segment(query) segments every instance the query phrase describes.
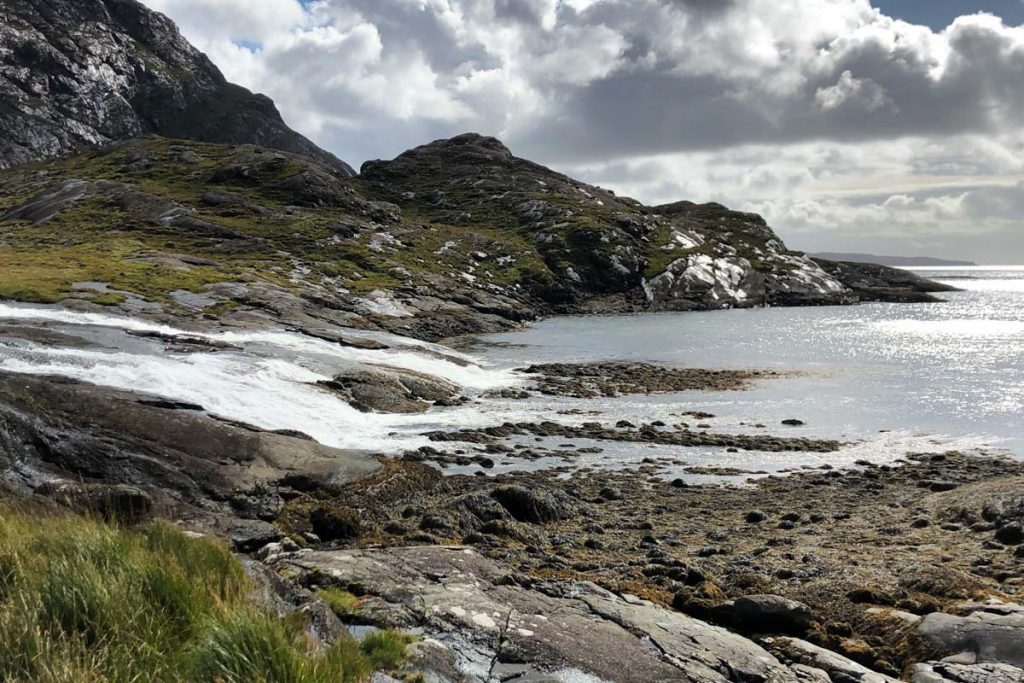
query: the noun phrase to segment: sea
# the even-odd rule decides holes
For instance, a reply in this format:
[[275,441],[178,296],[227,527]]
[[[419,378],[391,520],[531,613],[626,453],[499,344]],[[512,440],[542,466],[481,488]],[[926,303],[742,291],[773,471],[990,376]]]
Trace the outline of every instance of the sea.
[[[372,333],[362,334],[393,345],[382,351],[347,348],[287,331],[224,332],[202,335],[232,347],[216,353],[167,353],[163,344],[132,332],[184,333],[146,321],[0,302],[0,323],[31,324],[85,339],[88,345],[67,349],[0,335],[0,370],[68,376],[100,384],[143,391],[202,405],[211,412],[271,429],[296,429],[332,446],[397,454],[428,444],[424,431],[552,419],[564,423],[666,420],[689,411],[707,412],[707,431],[837,439],[844,443],[837,453],[728,452],[719,448],[683,448],[643,444],[527,439],[532,447],[547,448],[550,455],[530,462],[498,455],[492,473],[537,467],[626,469],[656,462],[660,476],[713,481],[755,477],[809,467],[850,466],[863,461],[894,463],[917,451],[968,450],[1024,457],[1024,265],[915,269],[921,275],[957,286],[961,291],[941,294],[942,303],[758,309],[606,316],[570,316],[547,319],[512,332],[486,336],[464,351]],[[779,373],[745,391],[679,393],[592,399],[538,396],[525,400],[484,398],[486,391],[527,382],[515,369],[535,362],[640,361],[687,367],[773,370]],[[353,363],[398,366],[444,377],[461,385],[474,400],[463,406],[433,409],[424,415],[369,415],[357,412],[315,385]],[[693,474],[694,468],[737,469],[737,475]],[[566,458],[561,452],[588,446],[600,451]],[[447,468],[452,473],[476,471],[473,466]],[[794,418],[805,424],[793,428],[781,423]],[[471,443],[452,446],[472,453]]]

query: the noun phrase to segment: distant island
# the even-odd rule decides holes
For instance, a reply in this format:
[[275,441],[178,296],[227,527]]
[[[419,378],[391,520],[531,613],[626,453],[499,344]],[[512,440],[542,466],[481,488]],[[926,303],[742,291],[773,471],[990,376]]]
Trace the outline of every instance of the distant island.
[[928,257],[916,257],[882,256],[860,253],[822,252],[809,255],[813,258],[834,261],[845,261],[867,263],[896,267],[947,266],[974,266],[978,264],[970,261],[950,260]]

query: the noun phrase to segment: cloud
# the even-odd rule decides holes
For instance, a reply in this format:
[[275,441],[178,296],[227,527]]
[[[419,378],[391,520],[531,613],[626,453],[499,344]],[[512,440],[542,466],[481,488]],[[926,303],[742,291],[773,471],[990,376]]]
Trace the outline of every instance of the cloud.
[[[186,36],[212,57],[230,79],[274,97],[288,122],[349,162],[393,156],[416,144],[470,130],[501,136],[518,153],[566,171],[588,173],[617,190],[634,191],[641,200],[728,198],[734,204],[762,207],[783,230],[804,238],[812,217],[822,221],[818,230],[837,237],[845,227],[875,219],[894,237],[931,231],[948,237],[955,220],[998,221],[993,214],[978,218],[976,205],[994,206],[994,195],[961,196],[959,212],[937,214],[939,203],[918,197],[929,188],[948,187],[951,176],[966,176],[969,186],[999,185],[1024,128],[1024,26],[1011,27],[987,13],[960,17],[941,32],[888,17],[863,0],[289,0],[143,0],[177,20]],[[881,200],[838,214],[852,199],[840,184],[878,185],[887,174],[908,185],[912,206]],[[865,150],[882,156],[874,163]],[[742,157],[757,163],[742,168]]]

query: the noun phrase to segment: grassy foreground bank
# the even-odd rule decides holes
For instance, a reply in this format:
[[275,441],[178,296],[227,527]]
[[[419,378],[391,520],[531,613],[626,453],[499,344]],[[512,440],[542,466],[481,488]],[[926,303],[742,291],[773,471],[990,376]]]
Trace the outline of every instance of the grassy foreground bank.
[[348,638],[321,649],[305,635],[306,625],[297,612],[283,619],[261,611],[252,601],[250,582],[237,558],[223,544],[204,538],[192,538],[170,523],[155,521],[137,529],[123,529],[77,515],[52,515],[0,507],[0,681],[7,683],[122,683],[148,681],[183,683],[356,683],[367,680],[374,670],[395,668],[400,662],[407,640],[401,633],[381,632],[359,643]]

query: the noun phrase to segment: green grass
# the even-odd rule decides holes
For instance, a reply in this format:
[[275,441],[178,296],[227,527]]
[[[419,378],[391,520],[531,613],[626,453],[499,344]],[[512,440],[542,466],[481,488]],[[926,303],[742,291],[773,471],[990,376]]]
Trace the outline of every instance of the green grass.
[[318,595],[340,618],[350,617],[359,611],[360,607],[360,601],[358,597],[344,590],[334,587],[328,587],[318,591]]
[[360,649],[362,653],[375,669],[388,670],[394,670],[400,666],[404,658],[406,649],[413,641],[413,637],[407,634],[392,630],[381,630],[368,635],[360,642]]
[[347,638],[319,652],[305,634],[305,625],[292,618],[282,619],[262,612],[250,601],[251,585],[236,557],[222,543],[188,537],[172,524],[158,521],[130,531],[74,515],[49,515],[0,508],[0,681],[7,683],[134,683],[143,681],[183,683],[356,683],[367,680],[372,670],[399,668],[410,637],[388,630],[359,643]]

